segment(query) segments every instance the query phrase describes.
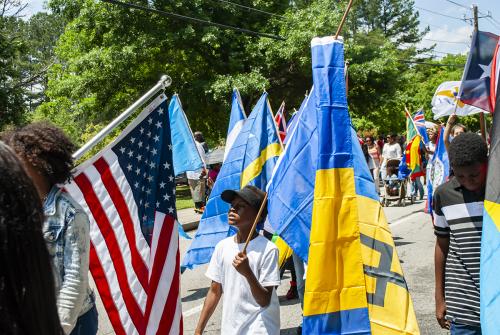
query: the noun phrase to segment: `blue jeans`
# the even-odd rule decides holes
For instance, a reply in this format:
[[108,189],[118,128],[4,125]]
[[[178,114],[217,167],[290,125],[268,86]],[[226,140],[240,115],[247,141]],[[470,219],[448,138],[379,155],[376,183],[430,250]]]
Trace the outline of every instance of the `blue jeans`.
[[480,335],[482,334],[481,329],[481,327],[462,324],[458,324],[453,322],[451,324],[450,330],[450,334],[453,335]]
[[424,195],[424,188],[420,179],[420,177],[418,177],[412,182],[411,187],[411,195],[416,197],[417,195],[417,190],[420,195],[420,199],[423,199]]
[[301,308],[303,308],[304,294],[305,285],[304,274],[305,270],[304,266],[304,262],[296,255],[295,251],[292,255],[295,269],[297,285],[297,287],[299,298],[301,304]]
[[98,330],[98,315],[97,310],[95,304],[89,311],[79,317],[75,326],[70,335],[96,335]]

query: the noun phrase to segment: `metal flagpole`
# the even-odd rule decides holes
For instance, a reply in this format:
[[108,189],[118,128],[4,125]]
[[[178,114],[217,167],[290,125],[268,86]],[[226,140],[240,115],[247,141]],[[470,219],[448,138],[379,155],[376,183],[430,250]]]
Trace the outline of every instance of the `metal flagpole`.
[[171,85],[172,79],[167,75],[163,75],[158,83],[145,94],[135,102],[91,139],[79,149],[72,155],[74,160],[77,160],[83,156],[87,152],[97,144],[113,130],[117,126],[125,120],[132,114],[142,105],[161,90]]

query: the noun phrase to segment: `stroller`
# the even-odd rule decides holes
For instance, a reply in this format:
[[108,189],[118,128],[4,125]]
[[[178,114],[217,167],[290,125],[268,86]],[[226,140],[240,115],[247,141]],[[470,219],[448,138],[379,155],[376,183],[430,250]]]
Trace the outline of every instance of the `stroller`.
[[400,171],[400,165],[401,161],[398,159],[391,159],[387,161],[386,170],[386,177],[383,181],[384,185],[384,194],[381,201],[381,206],[388,206],[390,202],[394,202],[397,201],[397,206],[406,206],[405,200],[407,192],[407,185],[409,174],[405,174],[404,171]]

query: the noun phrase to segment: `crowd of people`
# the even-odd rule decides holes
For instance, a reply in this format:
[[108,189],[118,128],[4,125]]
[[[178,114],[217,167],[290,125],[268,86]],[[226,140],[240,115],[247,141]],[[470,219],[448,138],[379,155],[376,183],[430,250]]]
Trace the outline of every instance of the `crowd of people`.
[[[0,334],[51,334],[96,335],[98,319],[94,295],[89,286],[88,276],[90,243],[89,220],[84,211],[60,186],[71,179],[74,145],[60,129],[48,123],[38,122],[2,134],[0,144],[0,309]],[[479,264],[483,205],[487,168],[488,146],[481,136],[467,131],[465,127],[456,123],[456,116],[451,116],[448,121],[444,135],[452,171],[450,179],[436,190],[433,199],[433,220],[436,239],[435,263],[436,281],[436,318],[443,328],[451,329],[452,334],[481,334],[479,318]],[[246,186],[240,190],[227,190],[222,193],[222,199],[231,205],[227,221],[238,230],[237,235],[229,237],[217,244],[206,274],[212,282],[203,307],[195,333],[201,334],[220,300],[223,305],[222,334],[246,334],[255,333],[280,334],[279,303],[276,290],[281,278],[278,263],[278,249],[271,241],[251,229],[264,199],[264,192],[252,186]],[[405,138],[392,133],[387,136],[359,138],[378,189],[379,181],[390,178],[385,171],[389,160],[402,158]],[[197,208],[202,209],[204,205],[204,181],[206,176],[215,181],[216,175],[203,168],[187,177]],[[293,254],[297,295],[303,304],[305,264]],[[437,127],[431,127],[427,129],[429,140],[425,153],[427,161],[433,156],[436,147]],[[208,150],[202,134],[197,132],[195,138],[200,156],[204,157]],[[245,253],[241,250],[248,236],[251,240]],[[421,187],[413,180],[415,195]],[[265,211],[259,219],[265,220]]]

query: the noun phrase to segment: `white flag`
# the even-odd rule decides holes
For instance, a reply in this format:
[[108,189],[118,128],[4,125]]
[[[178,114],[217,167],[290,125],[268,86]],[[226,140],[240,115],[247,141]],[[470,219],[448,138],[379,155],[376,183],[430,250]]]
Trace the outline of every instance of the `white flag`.
[[482,112],[486,113],[488,112],[479,108],[469,105],[465,104],[457,98],[460,86],[461,81],[449,81],[441,83],[436,91],[432,100],[432,109],[434,116],[435,120],[444,116],[450,115],[454,112],[460,116],[464,116],[478,113]]

